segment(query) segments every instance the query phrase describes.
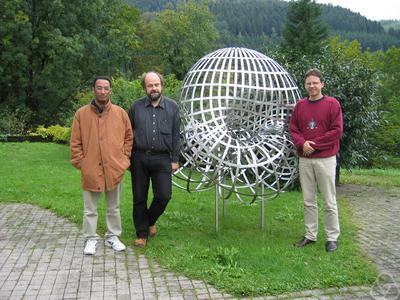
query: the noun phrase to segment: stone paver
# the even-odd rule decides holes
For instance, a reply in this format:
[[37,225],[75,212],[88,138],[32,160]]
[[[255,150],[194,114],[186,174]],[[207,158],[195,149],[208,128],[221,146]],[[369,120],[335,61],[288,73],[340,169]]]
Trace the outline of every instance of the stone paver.
[[[0,299],[116,299],[120,300],[137,299],[235,299],[233,296],[226,294],[199,280],[193,280],[174,274],[155,265],[150,265],[145,256],[137,253],[129,246],[125,252],[118,253],[105,246],[101,239],[95,256],[83,256],[83,239],[76,225],[63,218],[58,217],[50,211],[26,204],[0,203]],[[257,300],[266,299],[400,299],[400,188],[382,189],[348,185],[338,188],[339,195],[345,195],[347,201],[352,206],[359,225],[359,244],[376,263],[380,272],[380,279],[372,286],[362,286],[334,289],[303,291],[278,296],[258,297]]]
[[400,299],[400,187],[394,188],[380,188],[352,185],[345,185],[339,188],[339,195],[345,195],[346,202],[349,203],[356,217],[359,228],[358,235],[358,241],[361,247],[373,260],[376,264],[380,272],[379,277],[376,282],[384,281],[386,284],[374,284],[369,291],[369,296],[374,299]]
[[63,218],[58,217],[50,211],[26,204],[12,204],[0,203],[0,299],[139,299],[210,299],[214,298],[225,299],[234,299],[229,295],[223,294],[201,281],[189,279],[164,270],[156,265],[150,265],[144,255],[135,253],[133,247],[127,247],[127,251],[118,253],[105,246],[100,239],[95,256],[83,256],[83,239],[76,225]]

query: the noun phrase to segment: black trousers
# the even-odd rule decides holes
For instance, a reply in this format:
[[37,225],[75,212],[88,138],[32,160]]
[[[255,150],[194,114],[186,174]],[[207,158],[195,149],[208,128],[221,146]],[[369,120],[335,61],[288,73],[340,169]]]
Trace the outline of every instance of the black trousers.
[[[148,226],[153,226],[166,208],[172,194],[172,187],[171,160],[169,154],[152,154],[144,152],[133,152],[130,167],[131,173],[133,200],[133,217],[137,238],[148,238]],[[153,200],[149,208],[147,203],[150,181],[151,179],[153,194]]]

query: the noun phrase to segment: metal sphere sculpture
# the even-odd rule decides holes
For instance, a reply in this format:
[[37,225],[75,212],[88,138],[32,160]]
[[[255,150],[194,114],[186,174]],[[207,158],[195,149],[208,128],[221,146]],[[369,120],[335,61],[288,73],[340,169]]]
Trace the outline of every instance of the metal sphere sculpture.
[[221,189],[225,199],[234,193],[243,202],[249,195],[253,202],[257,197],[272,198],[291,184],[296,175],[296,166],[295,149],[290,140],[287,129],[289,115],[300,95],[297,87],[288,72],[272,59],[256,51],[244,48],[224,48],[206,55],[193,65],[185,77],[181,91],[180,102],[183,129],[182,133],[183,141],[182,153],[184,166],[175,174],[174,184],[189,191],[204,190],[216,186]]

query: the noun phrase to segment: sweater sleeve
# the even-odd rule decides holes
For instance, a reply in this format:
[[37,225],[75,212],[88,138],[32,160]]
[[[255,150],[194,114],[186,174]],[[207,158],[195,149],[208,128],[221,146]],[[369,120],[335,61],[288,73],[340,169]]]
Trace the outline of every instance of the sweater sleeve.
[[301,150],[305,141],[305,139],[302,133],[301,134],[300,126],[297,114],[298,114],[297,104],[291,116],[290,123],[290,129],[292,140],[292,141],[297,149]]
[[322,135],[314,139],[315,144],[313,145],[314,149],[318,150],[322,150],[330,148],[334,144],[340,139],[343,133],[343,124],[342,113],[340,104],[336,101],[331,107],[331,115],[330,126],[328,130]]

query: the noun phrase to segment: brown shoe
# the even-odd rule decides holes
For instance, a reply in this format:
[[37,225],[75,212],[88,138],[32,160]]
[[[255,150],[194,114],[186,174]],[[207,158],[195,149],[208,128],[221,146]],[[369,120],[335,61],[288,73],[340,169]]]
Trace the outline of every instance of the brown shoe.
[[338,242],[336,241],[329,241],[327,242],[326,243],[326,251],[329,252],[333,252],[337,250],[338,246]]
[[296,247],[303,247],[308,245],[311,244],[315,243],[316,241],[308,239],[308,238],[305,237],[303,238],[293,245]]
[[157,230],[156,225],[152,225],[154,226],[149,226],[149,231],[148,229],[149,236],[153,237],[154,236],[157,234]]
[[145,238],[137,238],[134,242],[134,246],[143,248],[144,247],[145,247],[147,243],[147,239]]

